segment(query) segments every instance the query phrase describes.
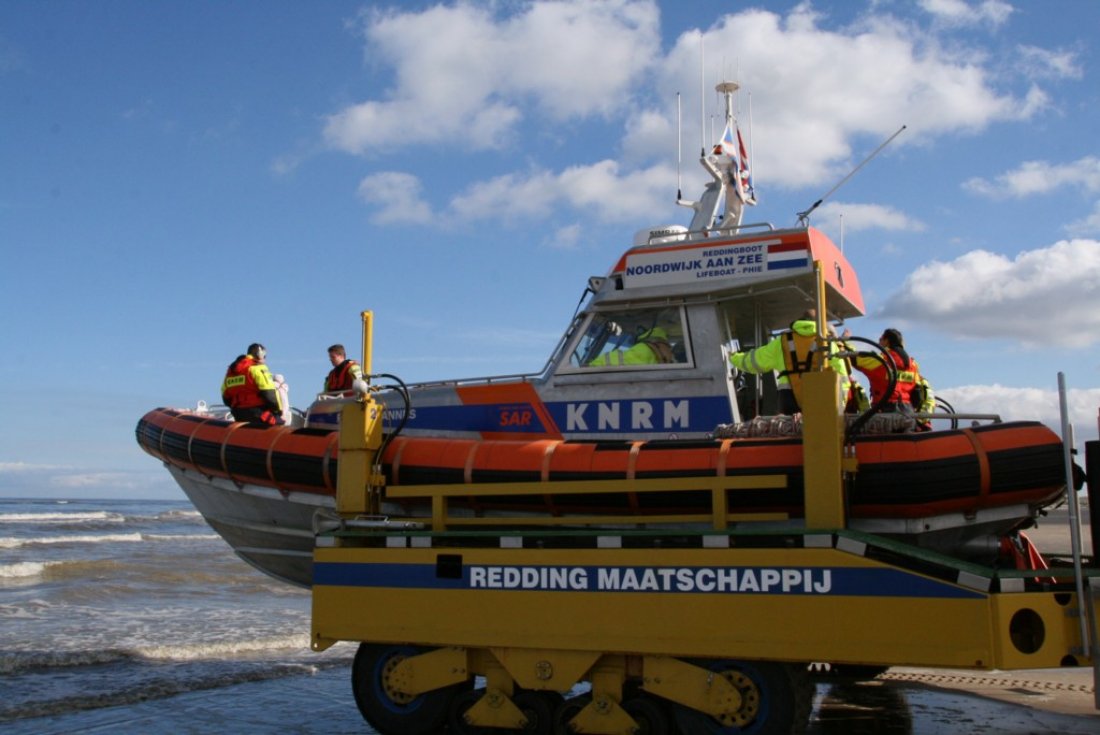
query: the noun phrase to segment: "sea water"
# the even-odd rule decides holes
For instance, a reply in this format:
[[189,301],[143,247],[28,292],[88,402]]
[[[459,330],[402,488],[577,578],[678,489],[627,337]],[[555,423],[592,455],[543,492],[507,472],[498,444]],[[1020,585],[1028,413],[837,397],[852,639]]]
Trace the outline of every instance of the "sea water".
[[320,655],[310,650],[310,592],[271,579],[239,559],[186,501],[32,500],[0,499],[0,700],[0,731],[3,723],[164,698],[195,691],[316,672],[323,667],[348,667],[355,648],[341,646]]
[[[340,643],[322,654],[309,651],[310,593],[270,579],[238,559],[186,501],[0,500],[0,734],[49,735],[74,732],[117,733],[177,732],[190,733],[250,732],[258,735],[374,733],[359,715],[351,696],[349,671],[355,644]],[[1095,718],[1058,715],[1006,704],[919,689],[905,690],[881,682],[854,693],[819,684],[809,735],[848,735],[872,730],[910,735],[952,735],[960,731],[1006,735],[1044,732],[1095,733]]]

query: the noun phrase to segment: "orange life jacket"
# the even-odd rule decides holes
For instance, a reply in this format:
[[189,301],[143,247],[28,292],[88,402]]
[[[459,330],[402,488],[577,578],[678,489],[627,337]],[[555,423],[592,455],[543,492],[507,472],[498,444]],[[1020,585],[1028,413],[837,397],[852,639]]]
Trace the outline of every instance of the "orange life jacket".
[[[886,350],[895,367],[897,379],[893,392],[890,397],[889,403],[911,404],[911,394],[920,381],[918,363],[910,357],[906,363],[900,354],[893,350]],[[888,383],[888,373],[886,367],[880,364],[864,371],[868,378],[872,395],[871,399],[872,403],[877,402],[885,393]]]
[[346,358],[343,362],[333,368],[328,375],[325,385],[325,392],[351,390],[353,381],[351,371],[352,367],[357,366],[356,362]]
[[230,365],[226,374],[222,390],[223,399],[230,408],[249,408],[265,406],[267,402],[263,398],[252,374],[251,368],[259,363],[250,355],[243,355]]

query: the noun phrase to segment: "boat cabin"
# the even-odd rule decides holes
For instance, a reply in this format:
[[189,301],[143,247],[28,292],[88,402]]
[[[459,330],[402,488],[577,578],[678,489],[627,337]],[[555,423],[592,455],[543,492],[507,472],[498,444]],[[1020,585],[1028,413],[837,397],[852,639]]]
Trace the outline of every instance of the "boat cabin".
[[[529,439],[540,438],[640,440],[707,437],[718,426],[776,412],[774,375],[732,377],[729,358],[733,352],[761,345],[816,303],[815,261],[821,265],[829,321],[861,316],[864,309],[856,273],[837,247],[823,233],[811,227],[784,230],[760,225],[694,232],[680,226],[643,231],[605,276],[589,279],[590,296],[540,373],[409,385],[410,406],[403,432],[410,435]],[[334,428],[341,401],[322,398],[308,412],[309,426]],[[395,426],[406,414],[395,393],[383,393],[388,426]]]

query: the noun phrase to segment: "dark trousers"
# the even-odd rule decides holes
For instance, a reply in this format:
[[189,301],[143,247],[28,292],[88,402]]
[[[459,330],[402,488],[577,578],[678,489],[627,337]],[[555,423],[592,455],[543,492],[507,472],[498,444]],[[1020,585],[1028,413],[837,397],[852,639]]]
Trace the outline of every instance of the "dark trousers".
[[246,422],[250,424],[263,426],[279,424],[278,415],[272,413],[267,407],[260,407],[238,408],[232,408],[231,410],[235,420]]

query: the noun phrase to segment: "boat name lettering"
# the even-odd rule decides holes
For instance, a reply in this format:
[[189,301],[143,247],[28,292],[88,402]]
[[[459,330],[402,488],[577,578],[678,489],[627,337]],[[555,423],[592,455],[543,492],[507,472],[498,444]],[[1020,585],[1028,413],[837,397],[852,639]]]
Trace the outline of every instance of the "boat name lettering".
[[692,270],[696,271],[703,267],[703,260],[693,260],[691,261],[679,261],[662,263],[658,263],[627,267],[626,272],[626,276],[647,275],[658,273],[666,273],[679,271]]
[[[726,256],[750,256],[755,255],[759,259],[766,251],[764,244],[754,244],[750,245],[742,245],[704,250],[701,255],[705,258],[720,258]],[[759,262],[759,260],[755,260],[754,262]]]
[[667,286],[739,278],[754,278],[771,272],[806,265],[806,250],[788,249],[783,251],[781,241],[770,241],[764,242],[710,246],[703,249],[641,251],[630,255],[623,272],[625,287]]
[[733,267],[723,268],[716,268],[700,271],[696,273],[696,278],[705,279],[736,276],[751,273],[762,273],[764,269],[763,263],[756,265],[738,265]]
[[527,409],[501,409],[499,419],[499,426],[503,427],[514,426],[529,426],[532,424],[533,414],[531,410]]
[[832,590],[832,570],[825,568],[641,567],[567,567],[517,566],[469,566],[469,585],[471,589],[658,592],[829,594]]
[[[405,409],[401,408],[399,409],[387,409],[383,411],[383,415],[384,421],[389,422],[400,420],[404,415]],[[416,408],[409,409],[409,420],[414,420],[416,417]]]
[[[595,405],[594,417],[588,412],[592,405],[588,402],[567,404],[566,431],[586,431],[593,430],[589,424],[590,419],[595,421],[594,430],[609,430],[613,431],[623,429],[623,404],[627,405],[629,428],[633,430],[654,430],[654,416],[657,411],[653,401],[621,401],[619,402],[601,402]],[[682,428],[686,430],[689,426],[689,400],[683,399],[678,401],[668,400],[661,402],[660,421],[662,429]]]

